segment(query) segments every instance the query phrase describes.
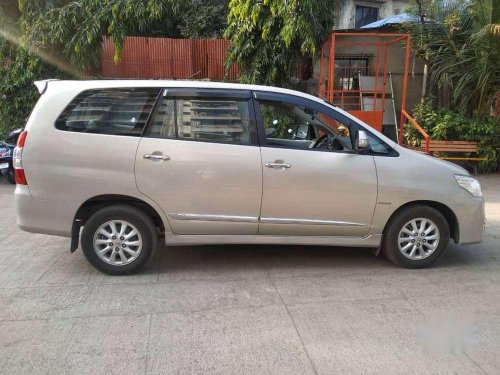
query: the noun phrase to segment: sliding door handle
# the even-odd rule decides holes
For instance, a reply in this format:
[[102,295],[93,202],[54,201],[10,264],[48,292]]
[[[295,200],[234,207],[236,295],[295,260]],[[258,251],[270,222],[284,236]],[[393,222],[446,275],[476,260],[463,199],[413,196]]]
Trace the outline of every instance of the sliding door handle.
[[170,156],[154,154],[144,154],[143,157],[144,159],[151,160],[162,160],[166,161],[170,160]]
[[277,160],[274,162],[268,162],[265,164],[267,168],[280,169],[284,168],[286,169],[291,168],[291,165],[283,162],[282,160]]

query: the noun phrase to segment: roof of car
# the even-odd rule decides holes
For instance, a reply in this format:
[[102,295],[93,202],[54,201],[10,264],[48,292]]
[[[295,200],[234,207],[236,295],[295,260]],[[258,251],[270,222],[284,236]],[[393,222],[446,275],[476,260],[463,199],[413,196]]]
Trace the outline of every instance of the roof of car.
[[188,88],[223,89],[243,90],[264,91],[296,95],[315,100],[321,99],[312,95],[293,90],[270,86],[244,84],[220,82],[193,80],[146,80],[124,79],[114,79],[112,80],[47,80],[34,82],[38,87],[43,86],[44,90],[46,86],[50,87],[55,86],[65,85],[74,87],[76,85],[83,90],[98,88],[131,87],[143,87]]

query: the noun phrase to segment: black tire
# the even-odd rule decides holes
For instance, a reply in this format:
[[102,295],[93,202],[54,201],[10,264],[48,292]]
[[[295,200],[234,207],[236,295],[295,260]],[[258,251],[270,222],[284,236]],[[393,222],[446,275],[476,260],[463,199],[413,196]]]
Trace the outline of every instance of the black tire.
[[[415,205],[406,208],[397,213],[392,217],[387,225],[384,235],[382,249],[386,257],[395,264],[407,268],[423,268],[429,266],[439,258],[444,252],[449,243],[450,233],[449,226],[445,218],[440,212],[429,206]],[[437,226],[439,233],[439,241],[434,251],[429,255],[422,259],[411,259],[405,256],[399,249],[398,241],[400,233],[404,226],[412,220],[421,218],[431,220]],[[417,244],[420,246],[419,242],[417,238]]]
[[5,176],[6,176],[7,181],[11,184],[16,184],[14,173],[14,171],[10,169],[9,169]]
[[[158,242],[158,236],[156,228],[151,218],[145,212],[138,208],[130,205],[113,205],[101,209],[94,213],[87,221],[83,229],[81,236],[81,246],[84,254],[87,259],[94,267],[100,271],[110,275],[123,275],[135,273],[146,266],[150,262],[154,255]],[[140,234],[142,241],[142,248],[137,258],[129,263],[122,265],[114,265],[106,262],[98,256],[94,247],[94,236],[101,226],[111,220],[123,220],[133,225]]]

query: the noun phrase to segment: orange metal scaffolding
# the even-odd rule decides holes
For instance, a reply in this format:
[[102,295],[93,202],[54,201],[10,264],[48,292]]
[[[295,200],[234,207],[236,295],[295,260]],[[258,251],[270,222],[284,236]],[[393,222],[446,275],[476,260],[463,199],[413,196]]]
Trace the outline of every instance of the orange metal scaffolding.
[[[399,143],[403,142],[403,128],[405,120],[407,92],[410,54],[410,34],[348,32],[332,33],[328,39],[322,44],[321,50],[318,94],[325,100],[346,110],[381,132],[382,127],[388,77],[389,48],[396,43],[405,43],[405,55],[399,128]],[[344,69],[339,62],[340,58],[336,56],[336,48],[358,46],[376,49],[374,70],[367,64],[366,68],[356,67],[356,74],[373,77],[374,81],[373,89],[364,89],[352,87],[353,77],[349,76],[352,70],[351,65]],[[372,97],[373,101],[369,110],[363,108],[364,100],[369,101]],[[370,41],[345,40],[346,36],[350,39],[356,38],[369,39]],[[341,77],[336,76],[336,70]],[[382,73],[380,67],[383,63]]]

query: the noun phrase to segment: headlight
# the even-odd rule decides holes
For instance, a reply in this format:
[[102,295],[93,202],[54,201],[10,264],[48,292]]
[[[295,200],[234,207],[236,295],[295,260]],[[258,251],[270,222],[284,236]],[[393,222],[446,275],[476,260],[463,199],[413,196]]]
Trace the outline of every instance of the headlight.
[[479,181],[469,176],[459,175],[455,175],[455,178],[459,186],[467,191],[472,195],[475,197],[483,197],[481,187]]

